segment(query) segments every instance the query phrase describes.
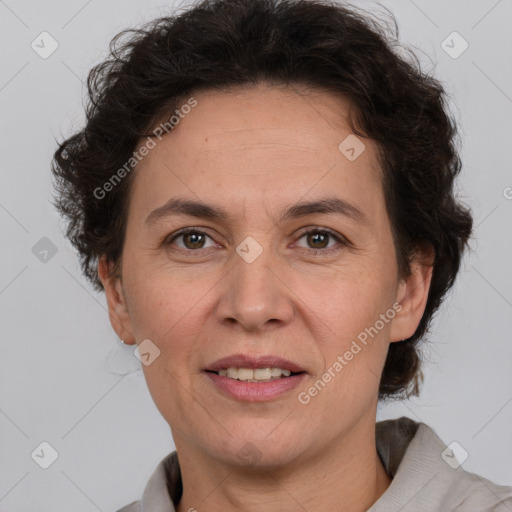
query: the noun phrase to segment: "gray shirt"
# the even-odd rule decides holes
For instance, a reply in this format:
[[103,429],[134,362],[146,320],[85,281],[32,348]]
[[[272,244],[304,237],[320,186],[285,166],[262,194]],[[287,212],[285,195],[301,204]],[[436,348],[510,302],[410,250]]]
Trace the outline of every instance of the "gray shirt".
[[[512,512],[512,487],[497,485],[480,476],[465,470],[458,463],[452,452],[428,425],[414,421],[406,417],[376,423],[376,445],[379,456],[392,482],[388,488],[367,512]],[[165,457],[159,464],[147,483],[141,501],[136,501],[124,507],[116,512],[175,512],[174,504],[179,502],[182,492],[181,475],[176,450]]]

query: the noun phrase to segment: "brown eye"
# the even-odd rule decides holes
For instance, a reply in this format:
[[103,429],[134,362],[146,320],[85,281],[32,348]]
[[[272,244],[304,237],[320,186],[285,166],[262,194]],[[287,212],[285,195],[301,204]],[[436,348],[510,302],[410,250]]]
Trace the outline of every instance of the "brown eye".
[[[180,249],[187,250],[191,251],[204,249],[207,239],[211,239],[211,237],[205,233],[201,231],[193,229],[188,229],[177,233],[169,239],[166,243],[168,245],[177,245]],[[181,239],[183,243],[179,244],[175,243],[175,241]]]
[[329,241],[330,235],[324,232],[312,232],[305,235],[307,238],[308,243],[313,247],[311,248],[321,249],[326,248]]
[[192,249],[196,249],[201,248],[204,243],[204,235],[198,232],[190,232],[183,235],[183,240],[186,247]]
[[[320,251],[320,255],[329,253],[333,251],[337,251],[349,245],[349,243],[341,236],[327,229],[313,228],[314,229],[309,229],[300,236],[299,239],[305,238],[309,249],[315,251]],[[329,245],[331,242],[335,242],[333,244]]]

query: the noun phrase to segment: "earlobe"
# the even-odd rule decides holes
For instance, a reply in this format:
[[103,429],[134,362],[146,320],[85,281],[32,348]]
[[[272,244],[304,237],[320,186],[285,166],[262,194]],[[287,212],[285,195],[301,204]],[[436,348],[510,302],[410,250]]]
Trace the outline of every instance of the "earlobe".
[[399,283],[397,295],[397,300],[401,305],[401,309],[394,318],[391,326],[390,335],[390,342],[395,342],[404,340],[410,338],[416,330],[424,313],[429,293],[433,270],[434,252],[433,248],[423,249],[418,251],[410,265],[411,269],[411,274]]
[[109,317],[112,327],[121,340],[126,344],[130,345],[135,344],[135,340],[131,325],[130,315],[126,303],[121,277],[112,275],[111,271],[113,266],[112,262],[108,262],[104,255],[98,260],[98,275],[103,285],[107,301],[109,313]]

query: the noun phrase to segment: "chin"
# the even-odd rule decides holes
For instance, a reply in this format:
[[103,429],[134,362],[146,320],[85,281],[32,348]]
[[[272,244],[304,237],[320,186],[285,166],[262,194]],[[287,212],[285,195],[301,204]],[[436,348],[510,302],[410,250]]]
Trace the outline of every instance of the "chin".
[[[238,436],[234,435],[228,439],[224,439],[223,447],[216,446],[213,455],[228,464],[247,469],[255,470],[259,469],[267,471],[277,469],[289,465],[298,457],[304,449],[303,441],[296,441],[294,436],[283,433],[278,436],[269,435],[266,433],[271,432],[271,428],[265,428],[257,435],[252,436],[246,433]],[[242,429],[237,432],[244,432]],[[262,436],[261,432],[265,432]]]

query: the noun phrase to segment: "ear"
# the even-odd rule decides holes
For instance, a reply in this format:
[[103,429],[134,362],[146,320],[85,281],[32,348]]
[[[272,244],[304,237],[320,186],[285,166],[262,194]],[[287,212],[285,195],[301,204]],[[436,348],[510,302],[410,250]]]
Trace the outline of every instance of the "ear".
[[401,341],[411,337],[417,329],[425,310],[431,283],[435,252],[432,246],[418,248],[410,265],[411,269],[411,275],[401,280],[398,287],[397,296],[397,302],[401,305],[401,309],[397,313],[391,324],[390,337],[389,341],[394,342]]
[[125,344],[135,344],[135,338],[132,330],[130,315],[126,303],[121,277],[112,275],[113,263],[107,261],[105,255],[98,260],[98,274],[104,288],[107,300],[109,312],[109,317],[112,327],[119,337]]

